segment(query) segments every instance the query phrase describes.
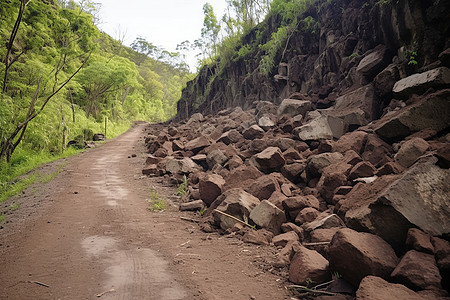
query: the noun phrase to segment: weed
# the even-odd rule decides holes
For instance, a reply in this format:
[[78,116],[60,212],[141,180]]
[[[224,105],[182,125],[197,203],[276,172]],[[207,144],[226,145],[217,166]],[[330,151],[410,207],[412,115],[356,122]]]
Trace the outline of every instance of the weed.
[[16,203],[14,203],[9,206],[9,210],[13,211],[17,210],[20,206],[20,204]]
[[416,59],[417,57],[417,51],[411,51],[409,54],[409,58],[408,65],[417,65],[418,63]]
[[155,212],[156,211],[162,211],[166,209],[167,209],[167,201],[164,199],[160,198],[157,192],[153,189],[151,189],[150,192],[150,198],[148,201],[150,205],[148,209],[151,211]]
[[205,213],[207,209],[205,206],[201,208],[200,211],[199,210],[201,216],[203,216]]
[[187,194],[189,193],[189,189],[187,181],[187,178],[185,174],[183,177],[183,181],[179,186],[177,189],[177,194],[178,196],[182,196]]
[[4,221],[5,217],[6,216],[2,214],[1,216],[0,214],[0,223],[2,223]]
[[360,55],[358,51],[357,51],[353,53],[348,57],[350,60],[354,58],[359,56]]
[[307,278],[305,282],[305,284],[307,288],[311,288],[313,286],[314,282],[311,278]]

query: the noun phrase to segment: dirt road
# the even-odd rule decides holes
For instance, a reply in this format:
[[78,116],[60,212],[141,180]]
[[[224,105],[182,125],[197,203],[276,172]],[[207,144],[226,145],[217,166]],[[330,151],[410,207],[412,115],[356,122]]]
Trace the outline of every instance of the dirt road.
[[44,185],[30,188],[17,200],[21,207],[11,215],[0,231],[0,299],[234,299],[289,299],[281,278],[263,270],[265,259],[270,256],[270,249],[244,244],[236,239],[201,232],[197,225],[180,219],[180,214],[174,206],[163,212],[152,212],[148,210],[149,190],[154,189],[162,199],[174,199],[174,188],[164,185],[160,179],[143,177],[140,173],[145,158],[143,142],[144,125],[140,125],[102,146],[69,159],[61,173],[52,181]]

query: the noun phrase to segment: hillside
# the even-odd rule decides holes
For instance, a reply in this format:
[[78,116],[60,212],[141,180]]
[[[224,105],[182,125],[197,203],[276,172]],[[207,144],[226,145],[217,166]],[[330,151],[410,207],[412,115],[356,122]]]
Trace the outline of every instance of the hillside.
[[147,42],[143,39],[135,41],[136,51],[123,45],[98,29],[90,7],[83,1],[81,6],[72,1],[20,0],[0,2],[0,38],[6,42],[0,49],[2,65],[0,69],[1,96],[0,105],[0,157],[1,161],[14,159],[13,153],[17,150],[15,159],[27,159],[35,153],[47,153],[58,154],[64,152],[69,141],[74,140],[82,144],[87,140],[92,140],[93,133],[103,133],[113,137],[129,128],[132,122],[138,120],[157,122],[167,120],[176,114],[176,103],[180,96],[182,88],[190,75],[186,67],[180,64],[176,56],[170,56],[173,60],[158,61],[149,57],[143,50]]

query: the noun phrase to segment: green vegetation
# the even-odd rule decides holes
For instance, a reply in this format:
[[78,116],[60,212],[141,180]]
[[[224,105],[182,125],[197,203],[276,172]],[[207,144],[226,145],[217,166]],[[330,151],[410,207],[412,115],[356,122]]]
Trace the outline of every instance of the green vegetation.
[[187,181],[186,175],[183,175],[183,182],[178,186],[177,190],[177,194],[178,196],[182,196],[187,194],[189,193],[189,189]]
[[148,209],[153,212],[166,210],[168,206],[167,204],[167,200],[160,198],[157,192],[153,189],[151,189],[150,192],[150,199],[148,200],[149,204],[150,205]]
[[12,184],[16,178],[42,163],[77,153],[72,149],[67,147],[68,141],[75,140],[81,143],[92,138],[93,133],[104,133],[106,123],[107,137],[111,138],[126,131],[135,120],[154,122],[164,121],[175,115],[177,102],[181,95],[181,90],[192,77],[180,53],[170,53],[138,37],[133,44],[133,49],[123,46],[121,42],[99,31],[95,24],[98,11],[97,4],[89,0],[74,1],[10,0],[0,2],[0,39],[6,42],[0,45],[0,185],[2,199],[19,191],[26,182]]

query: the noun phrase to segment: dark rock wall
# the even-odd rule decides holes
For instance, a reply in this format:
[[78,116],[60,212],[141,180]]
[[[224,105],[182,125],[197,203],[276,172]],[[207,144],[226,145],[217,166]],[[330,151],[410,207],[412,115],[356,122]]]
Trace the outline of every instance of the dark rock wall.
[[[318,108],[324,108],[338,97],[367,84],[373,84],[379,105],[374,112],[379,115],[384,107],[388,105],[392,98],[392,86],[398,80],[414,73],[428,70],[439,66],[438,55],[450,46],[450,2],[441,0],[399,0],[383,1],[319,0],[302,15],[298,17],[299,25],[296,32],[289,38],[286,48],[279,51],[275,60],[275,66],[269,76],[262,75],[258,69],[262,53],[255,42],[258,31],[262,33],[262,43],[266,42],[277,28],[282,19],[278,16],[272,16],[244,37],[244,44],[253,45],[250,53],[236,61],[229,62],[220,73],[218,66],[205,66],[194,80],[188,83],[177,106],[178,111],[176,119],[185,119],[194,113],[213,114],[225,108],[239,106],[245,109],[251,107],[254,101],[264,100],[278,104],[294,92],[309,96],[314,104],[325,103],[323,107],[318,104]],[[320,23],[318,31],[305,30],[301,21],[308,16]],[[287,75],[282,70],[283,66],[287,66]]]

